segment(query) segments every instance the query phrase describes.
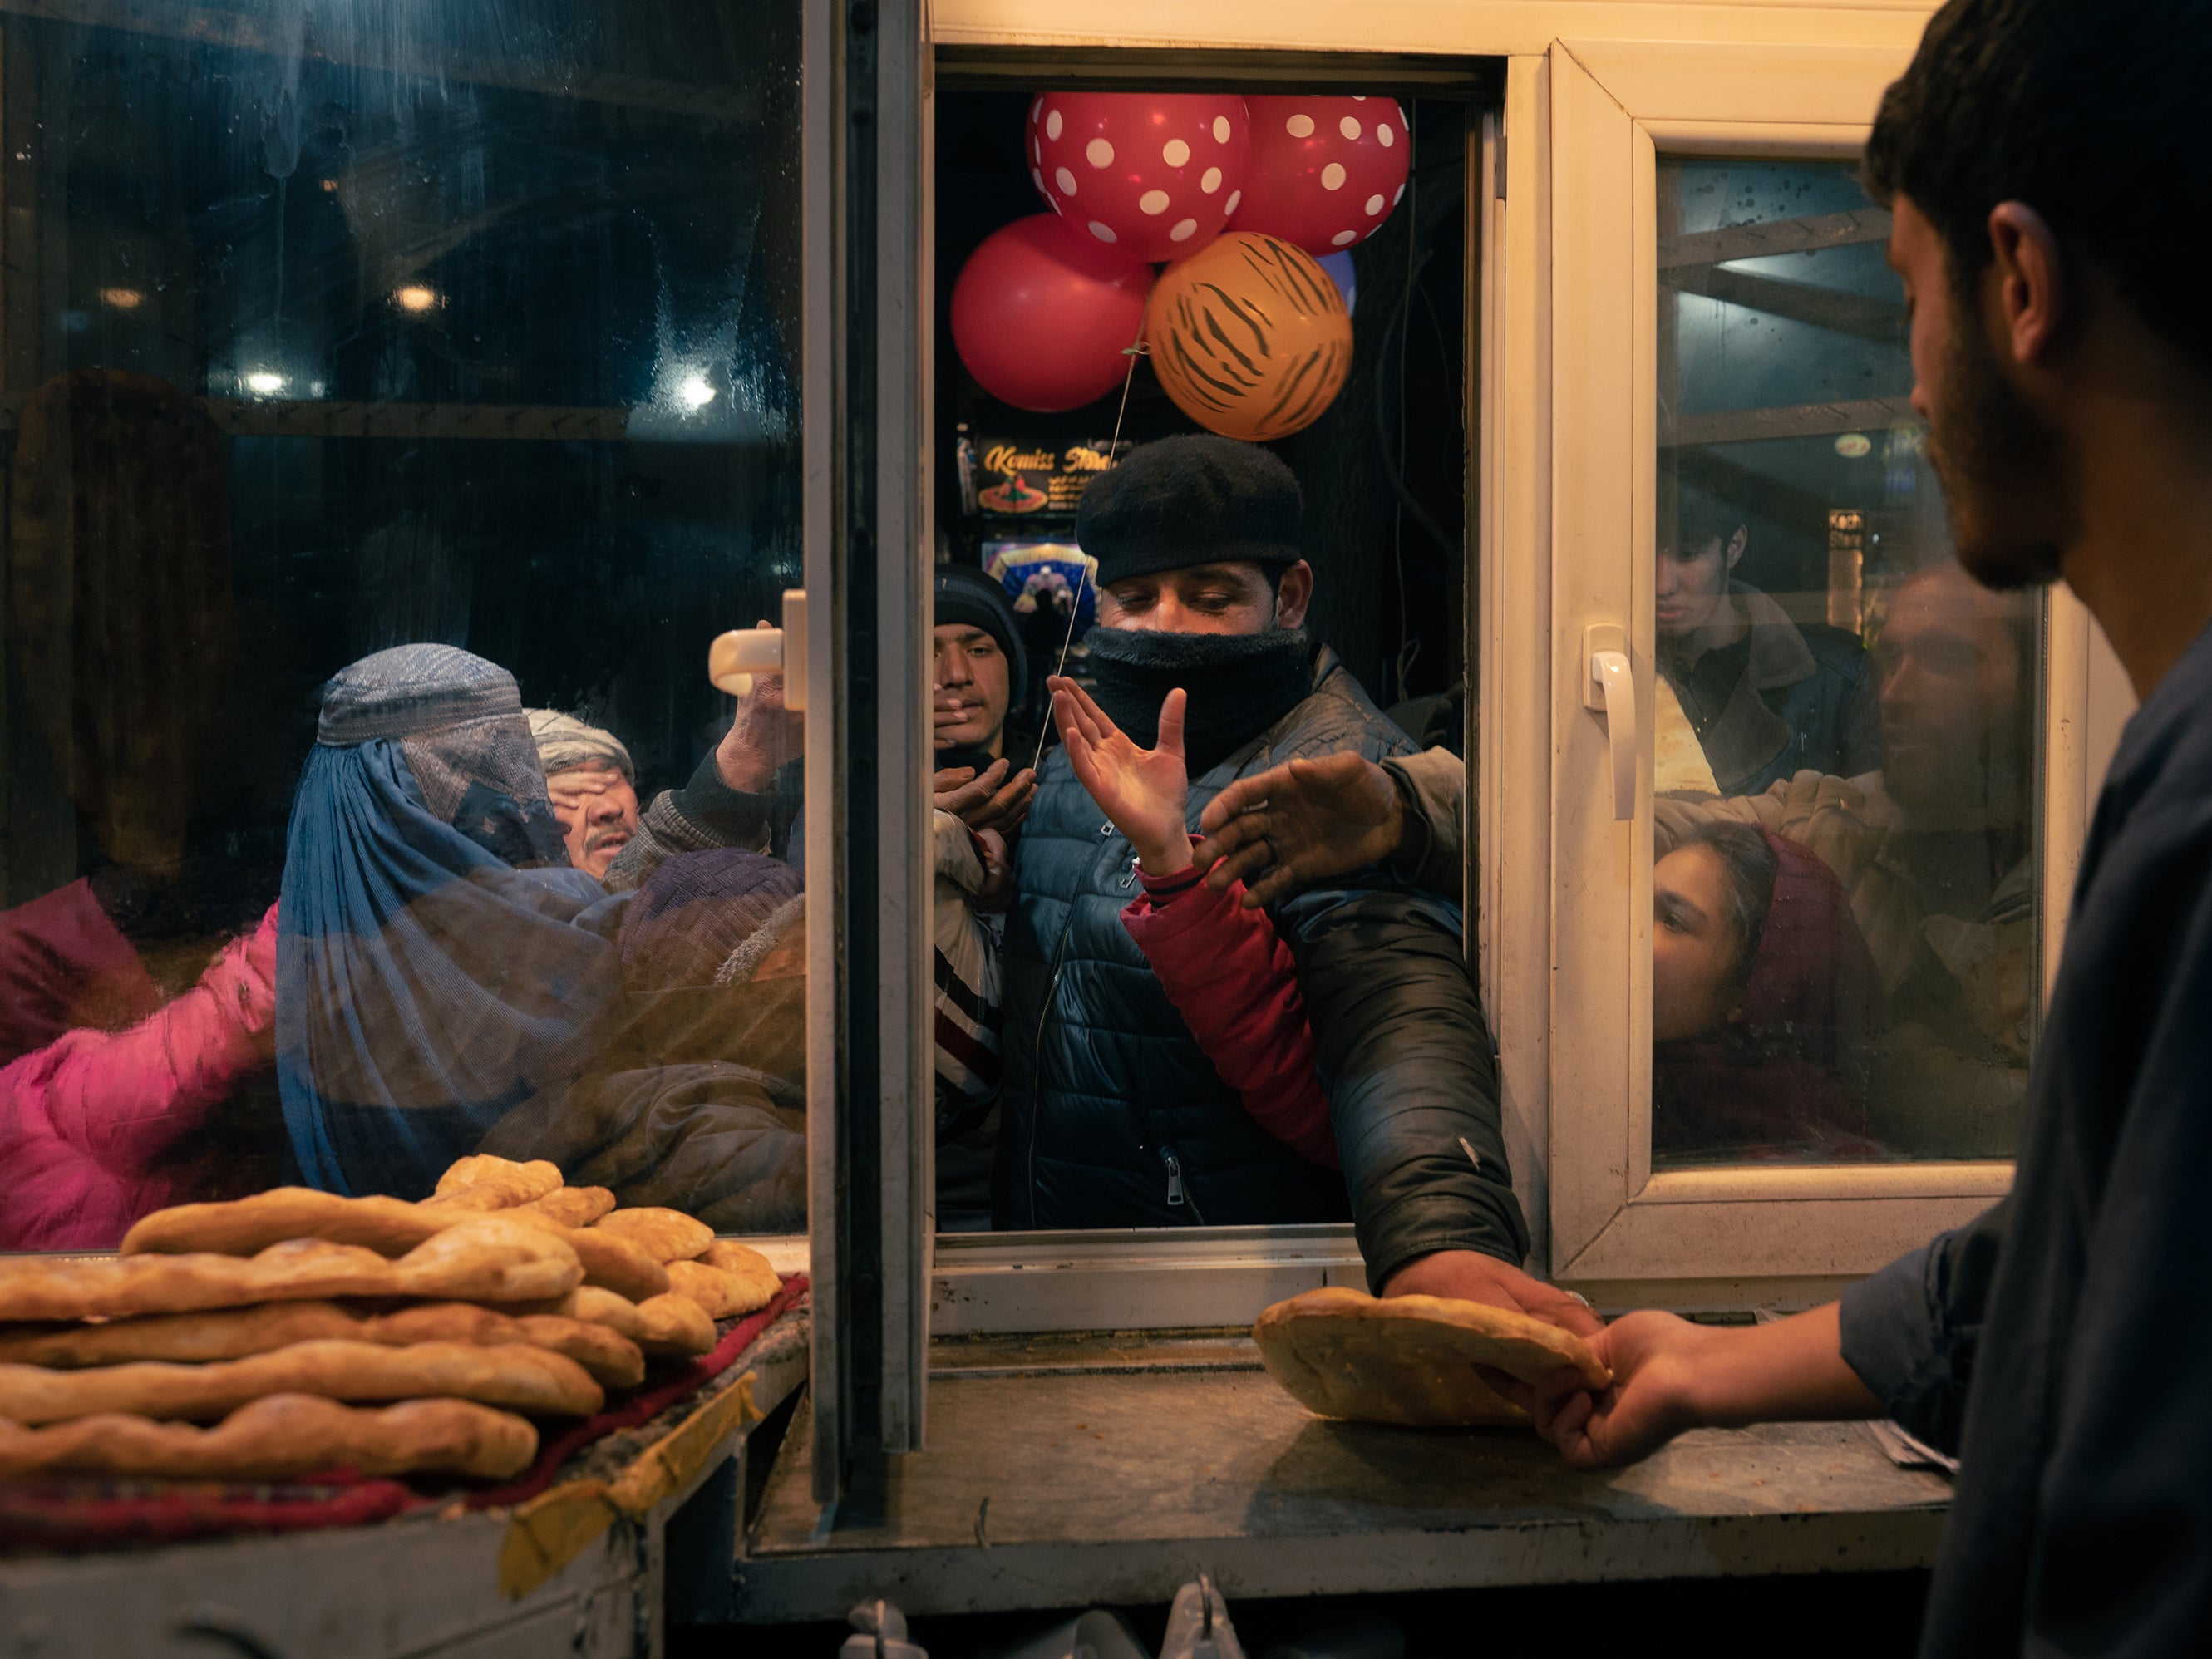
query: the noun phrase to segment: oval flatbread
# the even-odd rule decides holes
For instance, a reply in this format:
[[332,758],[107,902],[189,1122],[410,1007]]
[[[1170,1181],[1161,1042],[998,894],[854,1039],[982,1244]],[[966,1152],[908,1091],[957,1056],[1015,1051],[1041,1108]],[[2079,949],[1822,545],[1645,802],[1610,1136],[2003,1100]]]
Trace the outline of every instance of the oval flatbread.
[[615,1209],[593,1223],[592,1231],[619,1236],[662,1263],[696,1258],[703,1254],[714,1242],[714,1231],[705,1224],[673,1209],[652,1206]]
[[1477,1304],[1419,1295],[1377,1298],[1348,1287],[1329,1287],[1304,1293],[1265,1310],[1252,1331],[1269,1376],[1309,1409],[1325,1417],[1419,1427],[1462,1427],[1526,1423],[1526,1413],[1486,1383],[1476,1368],[1487,1367],[1532,1382],[1564,1366],[1573,1367],[1593,1389],[1608,1385],[1612,1376],[1581,1338],[1529,1316]]
[[538,1437],[531,1423],[507,1413],[456,1399],[416,1400],[379,1410],[359,1409],[318,1396],[289,1394],[254,1400],[210,1428],[106,1413],[38,1430],[0,1419],[0,1479],[59,1474],[225,1480],[283,1480],[347,1466],[371,1477],[428,1473],[501,1480],[521,1474],[537,1455]]
[[672,1292],[635,1304],[611,1291],[590,1285],[579,1288],[564,1308],[567,1316],[606,1326],[635,1344],[647,1355],[668,1358],[695,1357],[709,1352],[715,1344],[714,1322],[696,1302]]
[[421,1397],[453,1397],[540,1414],[586,1416],[604,1405],[604,1391],[576,1363],[556,1352],[519,1344],[485,1348],[458,1343],[427,1342],[398,1348],[352,1340],[313,1340],[252,1357],[204,1364],[143,1362],[72,1371],[0,1364],[0,1417],[33,1427],[109,1412],[164,1419],[216,1420],[252,1400],[279,1393],[298,1393],[349,1401],[381,1401]]
[[88,1260],[42,1257],[0,1258],[0,1321],[65,1320],[180,1311],[344,1297],[398,1297],[499,1302],[535,1301],[562,1295],[583,1281],[583,1269],[562,1229],[538,1217],[529,1221],[472,1215],[391,1261],[373,1249],[307,1238],[290,1239],[246,1257],[204,1253],[171,1255],[152,1253]]

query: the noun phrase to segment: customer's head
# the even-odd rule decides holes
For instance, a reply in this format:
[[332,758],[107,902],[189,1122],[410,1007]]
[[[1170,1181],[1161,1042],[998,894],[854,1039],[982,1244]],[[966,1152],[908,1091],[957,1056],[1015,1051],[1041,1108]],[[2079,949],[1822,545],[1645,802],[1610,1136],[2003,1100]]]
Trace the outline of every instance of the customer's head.
[[1741,1007],[1774,893],[1778,860],[1763,835],[1754,828],[1731,821],[1705,824],[1657,860],[1653,874],[1654,907],[1652,1005],[1654,1042],[1667,1042],[1706,1035],[1722,1026]]
[[2085,442],[2124,442],[2101,411],[2150,403],[2185,426],[2200,427],[2212,365],[2212,308],[2203,304],[2201,204],[2212,197],[2212,151],[2202,137],[2203,88],[2212,82],[2212,30],[2202,5],[2182,0],[1953,0],[1930,21],[1910,69],[1886,94],[1866,152],[1869,185],[1896,213],[1889,251],[1912,307],[1913,404],[1930,424],[1930,457],[1942,478],[1961,561],[1976,578],[1997,587],[2045,582],[2060,574],[2061,549],[2079,538],[2081,473],[2065,454]]
[[1088,485],[1080,502],[1077,535],[1082,550],[1097,561],[1098,621],[1108,628],[1183,634],[1255,635],[1302,626],[1312,596],[1313,571],[1299,553],[1302,501],[1297,480],[1285,463],[1260,447],[1210,434],[1182,434],[1143,446]]
[[2033,704],[2033,647],[2026,602],[1980,587],[1958,565],[1947,562],[1915,574],[1892,595],[1875,646],[1887,791],[1918,828],[1984,827],[1993,811],[2020,810]]
[[1680,498],[1673,535],[1662,534],[1657,550],[1655,616],[1656,629],[1662,639],[1690,635],[1710,622],[1725,602],[1732,573],[1747,544],[1747,529],[1740,513],[1708,497],[1685,490]]
[[557,710],[528,710],[530,730],[538,746],[553,809],[561,823],[571,863],[596,878],[604,877],[623,848],[635,836],[640,822],[632,759],[625,746],[611,733]]
[[978,568],[950,563],[935,568],[933,690],[936,711],[959,716],[956,721],[933,727],[936,749],[973,750],[996,756],[1003,750],[1003,729],[1010,708],[1026,694],[1028,660],[1011,603],[1001,584]]

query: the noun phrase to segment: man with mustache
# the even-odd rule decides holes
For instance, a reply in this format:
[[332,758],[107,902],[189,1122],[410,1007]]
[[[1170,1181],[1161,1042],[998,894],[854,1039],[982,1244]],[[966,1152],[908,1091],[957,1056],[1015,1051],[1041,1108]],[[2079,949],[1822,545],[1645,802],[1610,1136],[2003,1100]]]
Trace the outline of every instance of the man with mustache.
[[[1152,870],[1078,779],[1066,750],[1047,757],[1021,842],[1004,953],[1006,1066],[993,1209],[996,1226],[1054,1228],[1354,1220],[1371,1285],[1384,1293],[1424,1291],[1523,1310],[1584,1331],[1597,1328],[1580,1302],[1520,1271],[1528,1238],[1505,1159],[1492,1048],[1464,957],[1458,908],[1377,869],[1281,907],[1273,923],[1291,950],[1324,1083],[1340,1172],[1264,1129],[1188,1028],[1121,918]],[[1085,637],[1097,708],[1134,748],[1156,752],[1169,692],[1188,781],[1185,826],[1224,785],[1291,757],[1344,753],[1374,760],[1411,750],[1340,662],[1304,631],[1314,574],[1298,553],[1301,499],[1288,467],[1259,447],[1196,434],[1146,445],[1085,489],[1077,539],[1097,563],[1100,623]]]
[[2212,1432],[2203,1406],[2212,1381],[2212,1218],[2203,1193],[2212,1143],[2212,328],[2197,258],[2212,170],[2201,131],[2202,89],[2212,77],[2212,9],[2201,0],[1952,0],[1931,21],[1911,68],[1885,96],[1867,154],[1869,181],[1895,214],[1888,251],[1912,305],[1913,405],[1927,422],[1961,565],[1997,591],[2065,581],[2097,618],[2140,697],[2097,804],[2027,1090],[2013,1191],[1984,1216],[1889,1265],[1830,1304],[1766,1326],[1707,1329],[1652,1311],[1619,1319],[1593,1344],[1617,1380],[1596,1396],[1566,1377],[1523,1393],[1541,1431],[1581,1468],[1631,1462],[1696,1425],[1888,1414],[1962,1463],[1922,1636],[1927,1655],[2202,1653],[2212,1625]]
[[625,745],[608,732],[558,710],[526,710],[532,736],[537,744],[552,806],[562,827],[572,865],[600,880],[639,830],[639,808],[632,759]]

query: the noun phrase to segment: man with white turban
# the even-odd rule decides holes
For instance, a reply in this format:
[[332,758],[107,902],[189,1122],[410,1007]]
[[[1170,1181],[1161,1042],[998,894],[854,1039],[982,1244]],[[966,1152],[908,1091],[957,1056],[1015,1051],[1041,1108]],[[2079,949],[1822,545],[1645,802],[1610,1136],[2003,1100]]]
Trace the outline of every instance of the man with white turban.
[[527,710],[530,731],[537,744],[552,805],[561,823],[571,863],[597,879],[603,879],[617,854],[638,832],[639,811],[633,762],[625,746],[611,733],[558,710]]

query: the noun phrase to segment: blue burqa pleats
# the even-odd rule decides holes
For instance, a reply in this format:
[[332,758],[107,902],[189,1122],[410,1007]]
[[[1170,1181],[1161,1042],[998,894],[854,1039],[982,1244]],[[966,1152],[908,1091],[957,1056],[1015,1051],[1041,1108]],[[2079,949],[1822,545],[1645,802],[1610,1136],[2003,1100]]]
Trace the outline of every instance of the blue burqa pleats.
[[322,735],[306,765],[291,818],[282,894],[276,990],[277,1070],[285,1118],[302,1180],[342,1194],[428,1194],[442,1171],[514,1108],[567,1091],[603,1044],[622,999],[617,951],[579,917],[606,898],[597,881],[567,866],[510,676],[451,647],[405,647],[365,659],[332,681],[325,694]]

